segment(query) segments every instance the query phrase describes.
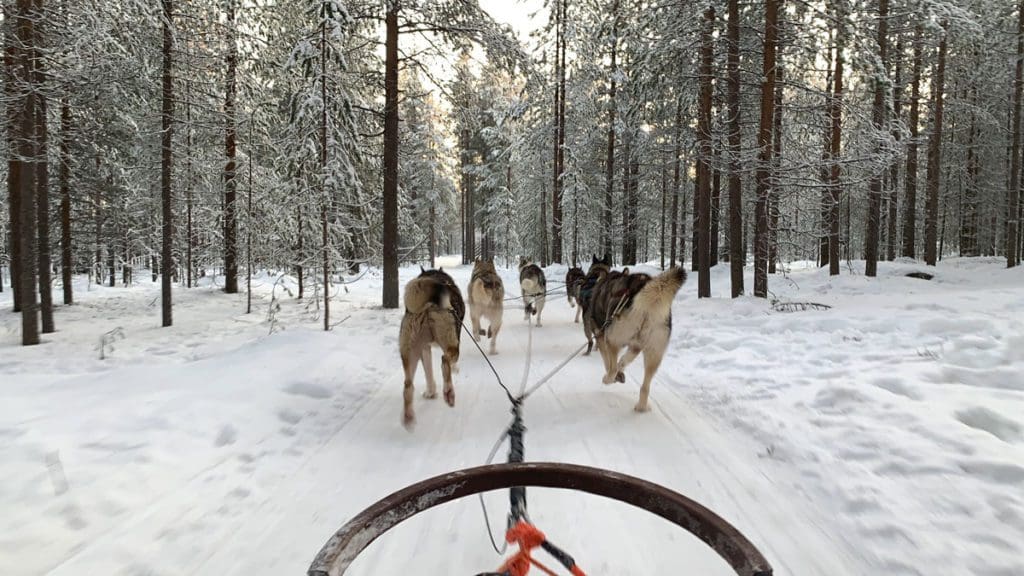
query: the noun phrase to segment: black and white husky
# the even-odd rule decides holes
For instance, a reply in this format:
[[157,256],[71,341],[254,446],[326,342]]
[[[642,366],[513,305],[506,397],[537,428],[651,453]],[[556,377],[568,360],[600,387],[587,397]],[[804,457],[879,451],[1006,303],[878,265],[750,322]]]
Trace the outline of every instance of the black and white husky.
[[545,304],[546,284],[546,279],[542,268],[523,258],[520,263],[520,284],[522,297],[525,308],[524,319],[530,322],[530,315],[537,316],[536,327],[542,327],[541,314]]
[[[655,277],[646,274],[612,271],[596,285],[590,304],[587,309],[605,367],[604,383],[625,382],[624,370],[642,352],[644,357],[644,376],[636,411],[645,412],[649,410],[648,401],[651,381],[659,367],[670,339],[672,325],[671,306],[675,296],[688,277],[684,269],[675,267]],[[619,358],[623,347],[627,351]]]

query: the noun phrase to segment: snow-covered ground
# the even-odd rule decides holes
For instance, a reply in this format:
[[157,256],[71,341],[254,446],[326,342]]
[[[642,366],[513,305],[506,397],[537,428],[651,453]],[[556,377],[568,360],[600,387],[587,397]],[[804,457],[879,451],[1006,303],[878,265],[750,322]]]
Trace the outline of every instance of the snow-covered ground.
[[[676,299],[673,344],[652,390],[653,412],[634,414],[641,362],[628,369],[629,384],[602,386],[599,357],[578,358],[527,403],[527,459],[583,463],[637,475],[668,486],[706,504],[746,533],[783,575],[1021,575],[1024,568],[1024,270],[1005,271],[1000,260],[953,260],[941,263],[932,282],[903,277],[921,265],[883,263],[877,280],[846,269],[839,279],[800,264],[771,282],[777,299],[832,305],[827,311],[774,312],[765,300],[728,300],[727,267],[714,269],[715,298],[698,302],[694,276]],[[418,426],[411,435],[400,426],[401,372],[396,348],[400,313],[377,307],[381,280],[372,272],[333,299],[334,331],[320,332],[315,304],[284,297],[272,330],[267,321],[273,278],[259,278],[253,314],[244,315],[244,296],[225,296],[213,286],[175,292],[175,327],[159,329],[158,287],[147,282],[131,289],[78,286],[77,305],[57,310],[58,332],[33,349],[17,347],[17,316],[0,314],[0,575],[300,575],[329,535],[356,512],[393,490],[438,473],[482,463],[507,418],[508,404],[476,349],[464,340],[455,409],[417,397]],[[725,565],[697,541],[658,519],[614,502],[569,492],[531,490],[531,518],[593,574],[729,574]],[[350,574],[473,574],[500,564],[486,537],[478,502],[466,499],[420,515],[377,540]],[[564,298],[550,299],[543,327],[535,331],[531,382],[550,370],[579,345],[584,336]],[[527,331],[519,310],[510,306],[494,363],[507,382],[517,386],[523,372]],[[506,494],[488,496],[492,518],[503,525]],[[121,337],[99,357],[102,335],[117,332]],[[468,268],[451,268],[460,285],[468,284]],[[516,295],[515,271],[504,271],[507,289]],[[560,280],[565,269],[551,268],[549,276]],[[4,292],[0,308],[9,309],[10,292]]]

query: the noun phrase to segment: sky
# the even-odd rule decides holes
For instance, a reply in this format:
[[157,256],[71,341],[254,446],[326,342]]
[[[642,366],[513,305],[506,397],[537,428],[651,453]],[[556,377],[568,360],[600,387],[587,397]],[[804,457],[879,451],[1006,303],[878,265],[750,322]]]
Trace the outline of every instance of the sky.
[[[521,41],[525,43],[529,41],[529,33],[543,25],[547,17],[547,11],[543,5],[543,0],[479,0],[480,6],[499,22],[511,25],[518,35]],[[530,17],[536,13],[537,17]]]

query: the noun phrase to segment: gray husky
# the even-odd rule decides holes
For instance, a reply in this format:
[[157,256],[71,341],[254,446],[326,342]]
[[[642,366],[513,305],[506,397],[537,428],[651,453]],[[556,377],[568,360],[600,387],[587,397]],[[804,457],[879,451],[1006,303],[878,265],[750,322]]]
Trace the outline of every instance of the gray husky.
[[[481,336],[487,336],[490,340],[490,354],[497,354],[496,345],[496,339],[501,329],[503,316],[504,289],[502,279],[497,273],[493,262],[477,260],[474,264],[473,272],[469,286],[468,297],[474,339],[479,341]],[[489,325],[485,332],[481,326],[481,318],[487,319]]]
[[444,398],[449,406],[454,406],[455,397],[451,374],[456,371],[460,353],[460,337],[465,311],[465,306],[460,290],[449,275],[441,270],[422,270],[421,274],[406,285],[404,295],[405,313],[402,320],[400,332],[400,353],[404,371],[404,407],[402,421],[406,429],[411,428],[415,420],[413,405],[413,382],[418,364],[422,361],[427,382],[427,389],[423,396],[431,400],[437,397],[431,354],[431,344],[442,349],[442,368],[444,383]]
[[546,281],[543,269],[523,258],[520,263],[520,284],[522,296],[525,307],[525,320],[530,321],[531,314],[537,316],[536,327],[542,327],[541,314],[545,303]]
[[[675,296],[687,278],[685,270],[677,266],[655,277],[644,274],[630,274],[628,270],[611,272],[596,286],[591,303],[587,310],[595,330],[598,347],[605,365],[604,383],[625,382],[624,370],[642,351],[644,358],[644,377],[635,411],[644,412],[649,411],[648,400],[651,382],[663,358],[671,333],[671,306]],[[628,349],[620,358],[622,348]]]

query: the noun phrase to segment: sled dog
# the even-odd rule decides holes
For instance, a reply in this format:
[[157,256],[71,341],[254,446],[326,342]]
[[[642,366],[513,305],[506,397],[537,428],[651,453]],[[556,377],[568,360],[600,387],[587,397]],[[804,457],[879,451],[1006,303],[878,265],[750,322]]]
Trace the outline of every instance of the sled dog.
[[536,327],[542,327],[541,314],[545,303],[546,281],[543,269],[523,258],[520,263],[520,284],[522,297],[525,307],[525,319],[530,322],[530,315],[537,316]]
[[583,355],[590,355],[593,348],[595,327],[588,311],[591,305],[595,288],[607,275],[610,271],[611,265],[611,257],[607,255],[600,259],[593,254],[590,269],[580,285],[578,301],[582,311],[584,330],[588,344],[587,350]]
[[[497,354],[496,345],[496,340],[502,325],[504,294],[503,282],[497,273],[493,262],[477,260],[474,264],[473,272],[469,286],[468,300],[474,337],[479,342],[481,335],[490,338],[490,354]],[[485,318],[488,322],[488,327],[485,331],[481,326],[481,318]]]
[[[644,358],[644,377],[635,411],[644,412],[649,411],[648,400],[651,382],[661,362],[671,334],[671,307],[673,299],[687,278],[685,269],[674,267],[655,277],[644,274],[631,274],[627,271],[610,273],[595,288],[592,304],[588,310],[592,319],[599,350],[605,365],[604,383],[625,382],[624,370],[642,351]],[[619,354],[624,347],[626,351],[620,359]]]
[[576,307],[576,314],[574,322],[579,323],[581,318],[582,306],[577,306],[579,303],[580,288],[585,278],[585,274],[581,268],[577,267],[573,267],[566,273],[565,282],[568,300],[570,307]]
[[405,313],[401,323],[399,344],[404,373],[404,408],[402,422],[407,429],[414,425],[415,417],[413,405],[413,383],[418,363],[422,362],[427,382],[427,389],[424,394],[424,398],[433,399],[437,397],[437,393],[432,364],[431,345],[438,346],[442,352],[442,370],[444,382],[444,398],[449,406],[454,406],[455,397],[451,374],[456,371],[460,353],[460,337],[465,311],[465,306],[460,290],[449,275],[441,270],[421,270],[421,274],[406,285],[404,294]]

